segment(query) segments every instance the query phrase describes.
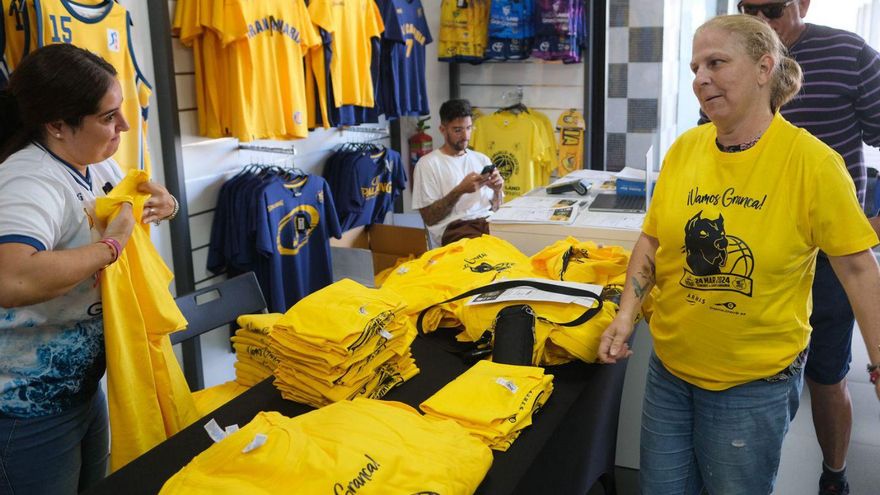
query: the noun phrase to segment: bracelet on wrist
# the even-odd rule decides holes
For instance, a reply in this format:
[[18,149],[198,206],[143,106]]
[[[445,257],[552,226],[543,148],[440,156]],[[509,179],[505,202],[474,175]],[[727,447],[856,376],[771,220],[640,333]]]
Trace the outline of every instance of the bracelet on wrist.
[[120,243],[115,239],[107,237],[109,238],[103,238],[97,242],[109,246],[113,254],[113,259],[105,266],[108,266],[113,263],[117,261],[122,251],[122,247]]
[[161,220],[165,220],[169,221],[175,219],[179,212],[179,205],[180,207],[178,200],[173,196],[171,196],[172,199],[174,203],[173,209],[171,213],[172,214],[170,214]]

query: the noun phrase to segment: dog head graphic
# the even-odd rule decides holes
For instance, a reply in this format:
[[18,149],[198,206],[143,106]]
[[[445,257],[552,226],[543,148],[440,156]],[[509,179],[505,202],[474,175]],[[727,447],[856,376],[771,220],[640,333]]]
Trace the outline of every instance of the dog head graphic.
[[685,227],[685,250],[687,263],[695,275],[699,276],[719,274],[727,259],[728,240],[724,228],[724,217],[719,213],[717,219],[702,218],[702,210],[689,220]]

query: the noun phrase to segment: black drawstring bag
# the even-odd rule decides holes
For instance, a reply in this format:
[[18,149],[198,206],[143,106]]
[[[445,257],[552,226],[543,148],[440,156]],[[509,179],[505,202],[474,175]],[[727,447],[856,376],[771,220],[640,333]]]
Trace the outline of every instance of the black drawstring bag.
[[496,315],[494,327],[494,340],[492,348],[492,360],[498,363],[527,366],[532,364],[532,356],[535,343],[535,315],[530,305],[523,304],[504,307]]
[[588,321],[602,309],[603,301],[600,295],[587,290],[531,280],[510,280],[494,283],[467,291],[447,300],[428,307],[421,311],[417,319],[416,325],[418,333],[424,336],[423,321],[426,314],[432,307],[475,295],[516,287],[528,286],[546,291],[575,296],[584,296],[593,298],[599,302],[595,307],[587,309],[577,318],[568,322],[553,322],[535,314],[531,307],[525,304],[509,306],[501,309],[496,317],[494,331],[487,331],[467,349],[457,349],[452,352],[460,355],[465,362],[472,363],[491,354],[494,362],[523,365],[531,365],[533,348],[535,344],[535,320],[539,319],[562,326],[571,327],[580,325]]

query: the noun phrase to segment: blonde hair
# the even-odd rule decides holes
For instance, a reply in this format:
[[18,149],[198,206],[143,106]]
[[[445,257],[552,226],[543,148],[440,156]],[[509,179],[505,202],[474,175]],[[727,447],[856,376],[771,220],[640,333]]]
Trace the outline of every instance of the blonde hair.
[[775,62],[771,75],[770,100],[771,111],[775,113],[778,109],[793,98],[800,90],[803,80],[802,70],[798,63],[787,54],[787,50],[775,31],[765,22],[753,16],[741,14],[717,16],[707,21],[697,29],[697,33],[705,29],[713,28],[722,30],[737,36],[745,52],[754,62],[758,62],[764,55],[769,55]]

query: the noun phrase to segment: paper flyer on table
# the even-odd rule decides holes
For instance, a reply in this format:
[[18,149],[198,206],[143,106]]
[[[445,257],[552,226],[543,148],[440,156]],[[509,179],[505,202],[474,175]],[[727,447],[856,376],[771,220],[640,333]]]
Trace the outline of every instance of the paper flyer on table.
[[521,196],[504,205],[492,215],[491,221],[495,223],[538,223],[561,224],[572,224],[581,208],[587,202],[583,200],[572,198],[560,198]]
[[[583,296],[573,296],[551,292],[527,286],[523,286],[489,292],[475,296],[466,303],[465,306],[506,302],[549,302],[574,304],[588,308],[592,307],[596,302],[594,298]],[[601,285],[559,281],[546,279],[530,278],[532,279],[516,279],[506,280],[502,282],[521,281],[530,281],[580,289],[589,291],[600,295],[603,289]]]

